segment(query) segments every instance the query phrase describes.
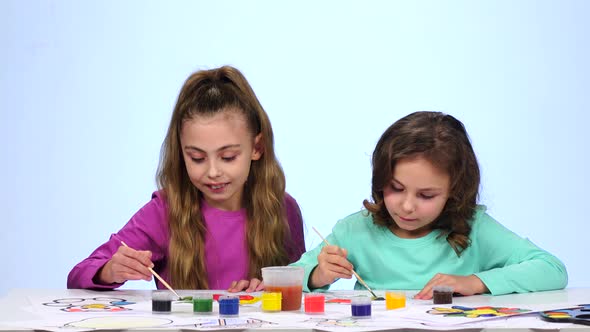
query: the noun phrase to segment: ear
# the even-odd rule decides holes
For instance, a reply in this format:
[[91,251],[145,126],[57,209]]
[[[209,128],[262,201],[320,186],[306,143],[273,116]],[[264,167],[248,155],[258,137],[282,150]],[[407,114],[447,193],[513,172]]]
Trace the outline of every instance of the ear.
[[255,137],[254,142],[253,151],[252,155],[251,160],[258,160],[262,157],[264,150],[264,146],[262,138],[262,133],[260,133]]

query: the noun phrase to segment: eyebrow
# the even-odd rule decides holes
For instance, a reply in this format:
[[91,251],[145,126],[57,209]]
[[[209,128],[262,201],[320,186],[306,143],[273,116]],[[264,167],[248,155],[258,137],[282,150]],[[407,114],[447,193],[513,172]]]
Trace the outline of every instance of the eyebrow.
[[[240,144],[229,144],[231,145],[227,145],[223,146],[216,150],[216,152],[217,152],[233,148],[239,148],[240,146]],[[189,145],[187,146],[185,146],[184,149],[189,150],[191,150],[199,152],[206,153],[206,151],[197,147]]]
[[[420,192],[427,191],[441,191],[444,189],[442,188],[434,187],[431,187],[427,188],[418,188],[418,191],[422,191]],[[398,184],[404,187],[406,187],[403,183],[393,178],[392,178],[391,182],[394,183]]]

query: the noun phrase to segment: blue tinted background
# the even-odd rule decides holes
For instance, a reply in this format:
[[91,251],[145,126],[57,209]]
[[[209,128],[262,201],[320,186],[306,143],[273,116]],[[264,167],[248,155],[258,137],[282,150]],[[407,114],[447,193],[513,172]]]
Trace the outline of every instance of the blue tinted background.
[[[65,288],[68,270],[116,231],[150,198],[163,137],[180,87],[191,71],[227,64],[237,66],[246,75],[271,118],[276,136],[276,149],[287,176],[288,190],[300,203],[307,226],[306,237],[308,248],[320,243],[311,226],[327,235],[337,220],[361,208],[362,200],[370,196],[370,155],[381,132],[395,120],[418,109],[448,112],[463,121],[470,133],[482,170],[481,203],[488,205],[490,214],[509,228],[563,259],[570,272],[570,286],[589,286],[588,256],[584,252],[588,234],[588,140],[590,64],[589,1],[247,1],[24,1],[0,0],[0,117],[2,230],[0,234],[1,294],[14,287]],[[126,286],[141,289],[153,285],[137,281]],[[338,287],[352,287],[345,282]]]

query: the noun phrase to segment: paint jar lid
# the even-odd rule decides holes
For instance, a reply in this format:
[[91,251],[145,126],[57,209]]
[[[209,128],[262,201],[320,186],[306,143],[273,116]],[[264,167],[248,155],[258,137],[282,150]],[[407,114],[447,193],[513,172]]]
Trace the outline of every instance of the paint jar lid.
[[219,297],[219,302],[230,303],[235,303],[233,302],[239,303],[239,297],[235,295],[223,295]]
[[325,296],[324,294],[316,293],[306,293],[304,297],[305,299],[305,301],[324,302],[325,300]]
[[199,299],[204,300],[213,299],[213,294],[209,293],[195,293],[193,297],[193,299]]
[[434,292],[453,292],[453,287],[449,286],[434,286],[433,289]]
[[282,298],[282,293],[280,292],[266,291],[262,293],[262,300],[265,301],[265,300],[270,301],[274,300],[276,301],[280,301]]
[[166,290],[154,290],[156,291],[152,291],[152,300],[159,301],[171,301],[176,298],[175,297],[170,291]]
[[352,297],[351,300],[351,305],[364,305],[371,304],[371,300],[372,301],[370,297],[366,296],[362,295],[364,296]]

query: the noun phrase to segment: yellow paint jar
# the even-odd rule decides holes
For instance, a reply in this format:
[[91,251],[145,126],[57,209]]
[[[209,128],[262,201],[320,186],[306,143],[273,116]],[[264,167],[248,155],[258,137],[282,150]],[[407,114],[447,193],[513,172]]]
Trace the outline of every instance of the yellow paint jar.
[[406,299],[405,292],[399,291],[386,291],[385,294],[386,309],[389,310],[404,308],[406,305]]
[[262,311],[265,312],[277,312],[281,311],[281,307],[282,293],[280,292],[264,292],[261,299],[262,301]]

